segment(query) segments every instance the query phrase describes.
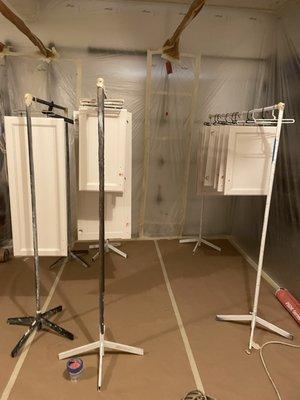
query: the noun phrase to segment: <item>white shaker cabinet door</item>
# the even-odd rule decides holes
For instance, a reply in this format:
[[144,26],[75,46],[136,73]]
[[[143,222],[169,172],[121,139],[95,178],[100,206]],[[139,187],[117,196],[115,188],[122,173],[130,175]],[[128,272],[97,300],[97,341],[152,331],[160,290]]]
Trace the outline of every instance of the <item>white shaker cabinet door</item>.
[[[132,115],[126,111],[126,123],[124,147],[123,150],[125,155],[124,172],[124,188],[123,192],[105,192],[105,235],[106,239],[131,239],[131,207],[132,202],[131,198],[132,186]],[[78,239],[82,241],[87,241],[98,240],[99,236],[99,210],[98,203],[99,199],[98,192],[90,191],[78,191]]]
[[[126,130],[126,124],[127,110],[123,109],[118,116],[105,116],[105,192],[124,192],[124,187],[125,150]],[[84,191],[98,191],[99,187],[98,148],[98,124],[96,112],[92,110],[79,110],[79,190]]]
[[205,186],[213,187],[214,183],[216,167],[217,147],[218,146],[219,134],[220,126],[210,126],[208,145],[207,152],[206,167],[204,185]]
[[276,127],[242,126],[230,126],[229,135],[224,194],[227,195],[266,195],[268,191],[272,158],[274,143],[276,132]]
[[[32,118],[33,151],[36,195],[38,242],[39,255],[44,256],[67,256],[67,210],[66,187],[66,163],[65,132],[64,121],[60,119],[36,117]],[[14,256],[29,256],[33,254],[32,220],[29,171],[28,147],[26,121],[25,117],[5,117],[5,130],[11,214]]]

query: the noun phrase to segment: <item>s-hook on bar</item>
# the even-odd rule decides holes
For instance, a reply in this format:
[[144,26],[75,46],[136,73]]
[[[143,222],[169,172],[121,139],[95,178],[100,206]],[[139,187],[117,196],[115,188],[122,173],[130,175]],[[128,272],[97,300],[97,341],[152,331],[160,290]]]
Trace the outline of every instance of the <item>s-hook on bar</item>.
[[257,273],[253,307],[251,314],[241,315],[217,315],[216,319],[219,321],[251,322],[251,329],[248,350],[249,353],[252,348],[258,348],[258,345],[254,341],[254,335],[256,324],[258,324],[273,332],[278,334],[288,339],[293,339],[293,336],[288,332],[265,320],[258,316],[258,305],[264,257],[267,232],[269,219],[269,215],[272,195],[275,172],[279,146],[285,105],[284,103],[278,103],[276,105],[250,111],[250,112],[257,113],[270,110],[279,110],[273,149],[273,155],[271,163],[271,167],[268,190],[267,195],[263,223],[260,246],[258,266]]
[[34,261],[35,281],[35,289],[36,311],[35,316],[18,317],[8,318],[7,323],[13,325],[19,325],[28,326],[28,329],[16,345],[11,352],[11,356],[15,357],[36,329],[38,331],[44,328],[46,331],[50,329],[60,335],[72,340],[74,339],[73,334],[47,319],[62,310],[62,306],[58,306],[43,313],[41,312],[40,297],[40,268],[38,244],[37,217],[36,201],[35,178],[33,148],[32,126],[31,119],[30,109],[33,99],[32,95],[26,93],[25,97],[27,129],[28,145],[29,165],[30,189],[31,197],[32,224],[33,244]]
[[99,262],[99,340],[97,341],[59,354],[59,360],[90,352],[92,350],[99,349],[98,390],[100,390],[102,384],[103,362],[105,350],[107,348],[137,355],[143,355],[143,349],[105,340],[105,326],[104,315],[105,303],[104,299],[105,291],[105,217],[104,201],[105,199],[104,170],[104,137],[105,128],[104,117],[104,104],[105,92],[103,79],[99,78],[97,82],[98,133],[98,157],[99,179]]

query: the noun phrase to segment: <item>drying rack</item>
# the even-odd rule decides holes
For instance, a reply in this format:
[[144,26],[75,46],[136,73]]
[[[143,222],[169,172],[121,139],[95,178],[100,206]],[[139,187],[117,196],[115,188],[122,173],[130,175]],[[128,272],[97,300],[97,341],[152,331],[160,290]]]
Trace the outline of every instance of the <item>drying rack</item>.
[[[7,322],[11,325],[17,325],[28,326],[28,329],[15,346],[11,352],[11,356],[15,357],[28,340],[35,330],[53,331],[59,335],[67,338],[73,341],[74,337],[73,334],[49,320],[50,317],[62,311],[62,306],[58,306],[44,312],[41,311],[40,286],[40,264],[38,244],[37,217],[36,200],[35,179],[32,130],[31,111],[31,106],[33,101],[43,104],[51,105],[51,107],[61,108],[52,102],[50,103],[32,96],[31,94],[25,94],[28,147],[30,187],[32,222],[33,249],[34,257],[35,287],[36,312],[34,316],[16,317],[8,318]],[[69,122],[67,117],[63,117],[56,114],[51,111],[54,118],[64,118],[66,123]]]
[[104,118],[104,106],[105,92],[103,79],[99,78],[97,81],[97,93],[98,127],[98,157],[99,179],[99,254],[99,309],[99,340],[95,342],[60,353],[58,356],[60,360],[82,354],[86,354],[93,350],[98,349],[99,353],[98,386],[99,391],[102,385],[103,365],[103,361],[106,348],[137,355],[143,355],[144,353],[142,348],[135,347],[109,341],[105,340],[105,326],[104,315],[105,303],[104,299],[105,293],[105,223],[104,201],[105,197],[104,172],[104,133],[105,129]]
[[[269,181],[267,192],[260,245],[258,266],[256,280],[254,299],[252,311],[250,314],[238,315],[217,315],[217,320],[220,321],[247,322],[251,322],[251,329],[249,343],[249,351],[253,348],[258,348],[258,346],[254,341],[254,333],[257,324],[288,339],[293,339],[292,334],[269,322],[258,316],[258,306],[263,266],[264,259],[266,238],[268,226],[271,200],[279,146],[282,126],[282,124],[291,124],[296,121],[293,119],[283,119],[285,103],[279,103],[274,105],[267,107],[245,111],[222,114],[209,115],[210,122],[207,124],[229,124],[261,126],[276,126],[275,138],[273,144],[273,148]],[[202,220],[201,218],[201,227],[199,236],[201,239]],[[266,113],[271,113],[270,117],[266,119]],[[277,111],[277,117],[275,114]]]

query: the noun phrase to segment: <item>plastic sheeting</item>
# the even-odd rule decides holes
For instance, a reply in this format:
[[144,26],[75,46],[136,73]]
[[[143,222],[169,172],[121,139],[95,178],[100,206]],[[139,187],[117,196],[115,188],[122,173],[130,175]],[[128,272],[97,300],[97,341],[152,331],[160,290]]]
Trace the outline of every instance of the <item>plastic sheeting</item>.
[[173,72],[168,75],[166,69],[165,62],[159,54],[152,57],[149,110],[149,129],[144,133],[149,136],[149,143],[145,153],[145,179],[143,201],[141,205],[140,224],[142,234],[146,236],[171,236],[180,235],[184,220],[185,214],[187,174],[189,167],[189,145],[192,133],[192,126],[191,115],[194,87],[196,83],[195,68],[195,58],[182,58],[180,65],[173,65]]
[[[266,256],[266,270],[282,284],[299,291],[299,282],[295,278],[298,267],[295,261],[299,258],[298,249],[300,204],[299,200],[298,141],[300,117],[299,112],[299,39],[298,35],[299,5],[283,9],[282,19],[268,15],[268,24],[263,17],[261,21],[253,21],[253,30],[259,23],[263,34],[258,42],[255,56],[252,42],[251,58],[245,58],[248,41],[241,42],[238,36],[232,37],[232,50],[219,44],[220,56],[201,56],[199,90],[196,100],[192,95],[197,77],[195,59],[183,57],[181,64],[173,66],[173,73],[168,75],[163,61],[157,55],[152,59],[152,70],[150,108],[149,153],[145,149],[144,132],[147,64],[146,54],[128,52],[98,51],[60,51],[62,57],[48,64],[40,60],[21,57],[6,57],[5,70],[8,85],[5,90],[2,79],[1,90],[8,93],[10,111],[23,108],[23,96],[26,91],[68,106],[70,112],[78,108],[78,98],[83,97],[95,98],[95,83],[98,76],[104,77],[109,96],[124,98],[126,107],[133,115],[133,182],[132,225],[133,237],[142,232],[146,236],[168,236],[197,233],[199,221],[199,199],[196,194],[197,154],[200,127],[210,113],[222,113],[274,104],[279,101],[285,101],[287,105],[286,114],[297,119],[297,124],[284,127],[281,144],[272,205]],[[204,234],[215,235],[232,235],[247,252],[255,258],[257,254],[263,213],[264,198],[221,197],[206,197],[204,217]],[[243,58],[237,57],[238,49],[242,49]]]
[[[276,20],[273,36],[274,40],[273,45],[276,50],[267,60],[267,73],[265,77],[265,91],[261,92],[260,105],[273,104],[280,100],[286,103],[285,117],[297,119],[295,125],[283,125],[274,185],[266,247],[264,270],[281,286],[285,286],[297,296],[300,297],[300,278],[299,269],[300,249],[299,245],[300,239],[300,174],[299,161],[300,149],[299,145],[300,141],[300,43],[299,30],[295,27],[300,18],[300,4],[295,4],[285,9],[281,19]],[[264,206],[264,199],[260,198],[253,199],[245,197],[236,199],[231,218],[232,222],[231,232],[239,243],[253,259],[257,260]]]

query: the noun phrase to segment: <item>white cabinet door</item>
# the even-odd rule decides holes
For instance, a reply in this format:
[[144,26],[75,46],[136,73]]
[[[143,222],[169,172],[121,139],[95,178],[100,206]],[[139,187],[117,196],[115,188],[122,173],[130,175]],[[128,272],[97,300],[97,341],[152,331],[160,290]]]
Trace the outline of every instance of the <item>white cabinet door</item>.
[[[38,238],[39,252],[40,256],[67,256],[67,214],[66,181],[65,138],[64,120],[60,119],[36,117],[32,119],[33,133],[33,151],[35,175]],[[5,128],[7,159],[9,184],[14,256],[28,256],[33,254],[32,221],[28,156],[28,147],[26,121],[25,117],[5,117]]]
[[224,195],[266,195],[268,190],[272,157],[275,137],[276,133],[276,127],[230,126],[229,135]]
[[[105,116],[105,192],[123,192],[124,187],[125,142],[126,134],[126,124],[127,110],[121,110],[119,116]],[[96,111],[88,110],[79,110],[79,190],[86,191],[98,191],[99,186],[98,157],[98,125]]]
[[218,143],[220,126],[211,126],[210,128],[208,145],[207,154],[207,158],[205,175],[204,186],[206,186],[213,187],[215,178],[216,165],[217,147]]
[[228,126],[224,126],[222,132],[222,145],[220,158],[220,162],[218,176],[217,191],[221,193],[224,192],[224,187],[226,170],[228,147],[229,131],[230,127]]
[[[125,110],[127,115],[126,118],[125,141],[123,150],[125,155],[124,174],[124,189],[122,193],[118,192],[105,192],[105,237],[108,239],[131,239],[131,201],[132,179],[132,114]],[[88,191],[78,191],[78,239],[84,241],[89,241],[98,240],[99,236],[98,197],[98,192]]]

